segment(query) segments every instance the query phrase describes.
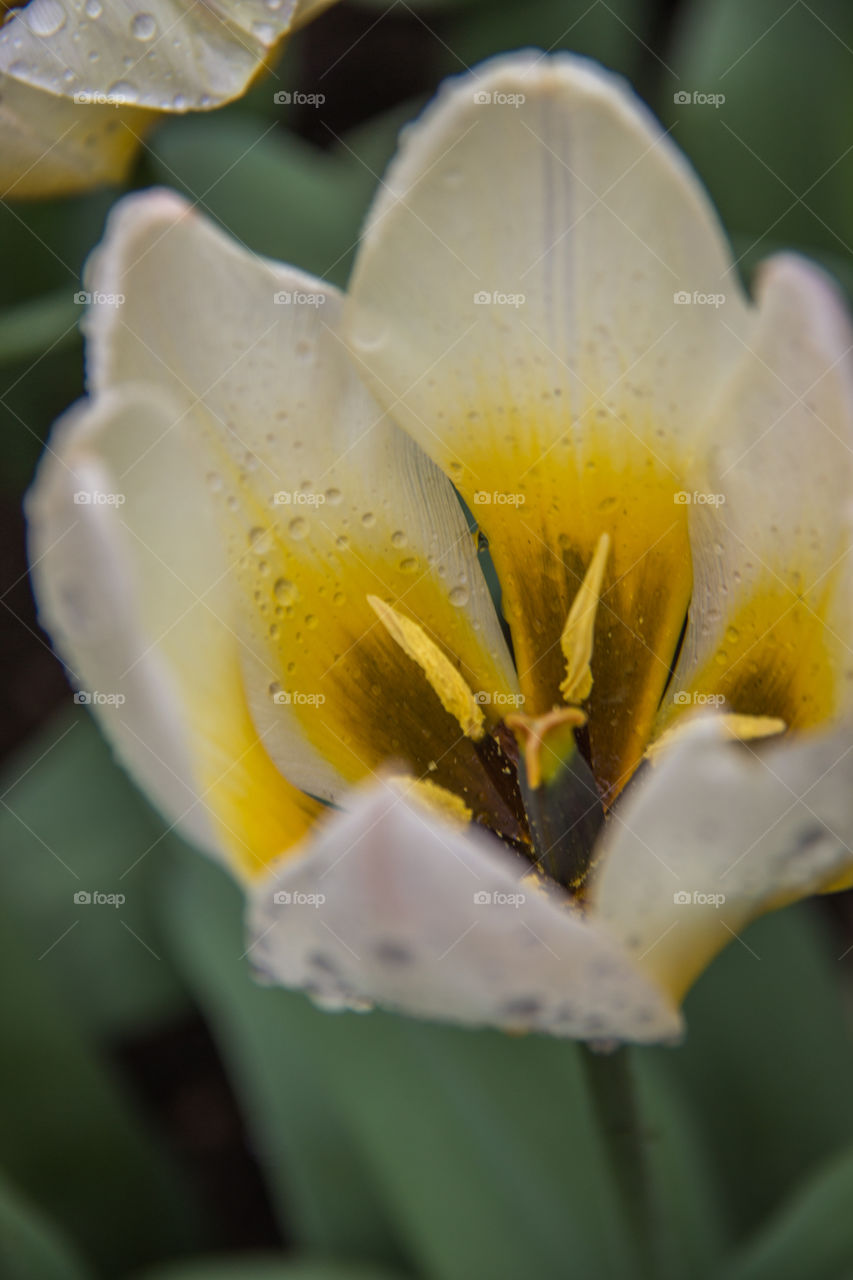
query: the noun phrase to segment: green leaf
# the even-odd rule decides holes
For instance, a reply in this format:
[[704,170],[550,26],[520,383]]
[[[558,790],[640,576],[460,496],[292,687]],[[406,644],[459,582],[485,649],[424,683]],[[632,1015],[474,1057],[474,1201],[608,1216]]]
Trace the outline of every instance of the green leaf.
[[632,1276],[635,1264],[600,1135],[595,1128],[576,1046],[536,1037],[516,1038],[431,1025],[379,1013],[330,1015],[314,1009],[304,997],[272,988],[254,988],[245,962],[240,896],[216,870],[197,859],[183,862],[180,886],[169,902],[177,948],[189,961],[188,971],[242,1093],[264,1164],[284,1163],[286,1180],[319,1178],[318,1203],[326,1190],[330,1237],[336,1216],[348,1210],[329,1150],[323,1186],[323,1171],[293,1164],[300,1156],[297,1143],[287,1144],[287,1117],[304,1107],[310,1117],[327,1114],[340,1139],[353,1148],[365,1170],[365,1184],[390,1218],[410,1267],[435,1280],[466,1280],[479,1275],[505,1280],[529,1274],[540,1280],[597,1275]]
[[[83,1026],[104,1037],[136,1034],[188,1007],[185,994],[162,958],[154,908],[161,891],[159,876],[168,839],[164,840],[162,824],[116,764],[89,714],[81,707],[56,717],[40,735],[6,765],[0,787],[0,846],[4,850],[0,879],[4,901],[27,935],[30,952]],[[118,906],[74,902],[76,893],[122,894],[126,901]]]
[[635,79],[642,63],[650,59],[655,70],[664,71],[664,65],[653,55],[649,41],[649,7],[640,0],[608,0],[608,4],[598,3],[567,6],[564,0],[527,0],[524,5],[494,1],[461,10],[443,24],[438,53],[441,75],[458,73],[497,53],[532,48],[549,51],[567,50],[593,57]]
[[84,1265],[63,1235],[17,1192],[5,1178],[0,1177],[0,1272],[5,1280],[86,1280],[92,1274]]
[[183,191],[251,250],[296,265],[336,284],[345,282],[361,223],[374,183],[373,175],[356,163],[322,151],[275,127],[275,123],[236,115],[220,118],[172,119],[159,129],[151,144],[150,162],[157,180]]
[[76,326],[81,314],[81,308],[74,301],[73,293],[68,289],[62,289],[21,302],[0,313],[0,361],[31,359],[74,342],[76,337]]
[[772,1216],[771,1220],[761,1228],[723,1275],[725,1280],[800,1280],[806,1276],[811,1280],[839,1280],[850,1275],[853,1254],[853,1148],[820,1171],[797,1190]]
[[704,1144],[713,1153],[714,1167],[728,1194],[733,1228],[739,1236],[756,1225],[783,1197],[791,1193],[806,1171],[816,1168],[853,1141],[853,1055],[849,1019],[841,1001],[837,960],[811,907],[805,905],[765,917],[727,947],[701,979],[686,1002],[687,1044],[674,1054],[660,1049],[685,1090]]
[[0,923],[0,969],[6,977],[0,989],[0,1024],[5,1028],[0,1053],[0,1149],[6,1174],[107,1274],[123,1274],[128,1267],[183,1252],[193,1240],[194,1210],[170,1163],[158,1149],[49,980],[47,968],[18,933],[18,922],[4,901]]
[[[786,0],[695,0],[686,7],[686,20],[672,58],[679,79],[665,82],[664,119],[674,125],[674,139],[689,152],[730,230],[746,239],[750,258],[763,257],[779,244],[851,260],[853,256],[853,162],[849,124],[853,107],[853,77],[850,72],[853,43],[853,9],[846,0],[810,0],[809,4],[792,4]],[[725,95],[725,102],[717,107],[692,101],[693,92]],[[673,100],[678,91],[692,96],[684,105]]]
[[147,1272],[135,1280],[404,1280],[403,1274],[349,1262],[312,1260],[289,1261],[276,1256],[266,1257],[254,1254],[226,1259],[197,1260],[187,1264]]

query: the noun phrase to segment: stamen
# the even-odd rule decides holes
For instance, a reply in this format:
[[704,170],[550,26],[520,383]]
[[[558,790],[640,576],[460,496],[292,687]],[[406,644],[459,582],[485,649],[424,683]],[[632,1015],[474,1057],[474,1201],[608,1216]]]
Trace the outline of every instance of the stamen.
[[[777,717],[751,715],[736,713],[721,713],[718,718],[724,730],[730,738],[744,742],[776,735],[784,732],[787,726],[785,721]],[[647,748],[644,758],[654,764],[658,763],[662,756],[683,737],[689,726],[692,717],[685,716],[665,732]]]
[[579,704],[588,698],[592,688],[593,680],[590,666],[593,649],[594,627],[603,578],[610,547],[610,539],[608,533],[601,533],[592,559],[569,612],[561,637],[561,647],[566,660],[567,674],[560,687],[560,691],[566,703]]
[[391,637],[421,668],[445,709],[458,721],[465,735],[475,741],[480,741],[485,735],[485,718],[481,708],[467,682],[450,660],[417,622],[407,617],[374,595],[367,595],[368,602]]

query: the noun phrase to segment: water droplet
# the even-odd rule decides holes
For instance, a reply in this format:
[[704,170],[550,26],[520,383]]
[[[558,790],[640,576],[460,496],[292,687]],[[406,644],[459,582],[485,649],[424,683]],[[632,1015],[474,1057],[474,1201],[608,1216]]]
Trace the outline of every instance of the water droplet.
[[302,540],[308,535],[308,525],[305,519],[297,517],[290,522],[288,526],[288,531],[291,537],[296,540]]
[[139,41],[146,42],[154,39],[158,32],[157,22],[151,14],[146,12],[141,12],[134,17],[131,26],[132,35]]
[[275,639],[279,636],[280,630],[278,624],[272,623],[269,628],[269,635],[271,639]]
[[216,472],[209,472],[206,477],[206,483],[211,492],[217,493],[221,491],[223,486],[222,476]]
[[276,38],[276,30],[272,24],[261,22],[252,22],[252,31],[263,44],[270,44],[274,42]]
[[84,8],[86,16],[93,20],[97,20],[101,15],[103,11],[102,5],[99,0],[86,0]]
[[467,586],[460,585],[453,588],[449,594],[449,599],[452,604],[457,607],[461,607],[467,604],[469,597],[469,592]]
[[335,506],[341,502],[342,495],[340,490],[336,488],[330,488],[326,490],[324,495],[327,503]]
[[336,539],[335,546],[342,550],[345,549],[349,546],[349,540],[346,534],[341,534]]
[[108,87],[107,94],[117,103],[133,103],[137,100],[138,94],[136,87],[129,82],[120,80]]
[[282,692],[282,687],[280,683],[276,681],[269,683],[268,689],[268,693],[271,698],[275,699],[276,696]]
[[419,563],[415,557],[406,557],[401,561],[399,566],[402,572],[409,573],[416,572]]
[[310,629],[315,629],[318,625],[318,619],[316,615],[308,614],[305,618],[305,625]]
[[391,539],[392,545],[399,548],[405,546],[407,543],[407,535],[402,531],[398,530],[393,533]]
[[299,593],[297,588],[293,582],[285,578],[279,578],[275,583],[273,589],[274,596],[280,603],[286,606],[291,605],[298,599]]
[[729,626],[726,631],[725,635],[727,642],[734,644],[740,639],[739,632],[734,626]]
[[249,547],[254,554],[261,556],[267,553],[270,549],[270,542],[267,530],[259,526],[255,526],[249,530],[248,537]]
[[338,591],[333,594],[332,601],[337,607],[345,603],[346,598],[344,593],[342,591]]
[[66,14],[59,0],[32,0],[22,11],[21,15],[29,30],[34,34],[41,37],[48,37],[54,35],[62,29],[66,21]]
[[615,496],[610,496],[601,500],[598,505],[598,510],[603,513],[611,511],[616,507],[618,500]]
[[718,665],[723,666],[728,662],[728,655],[727,651],[720,649],[715,656],[715,660]]
[[367,512],[362,515],[361,522],[364,527],[371,527],[375,525],[376,521],[375,515],[371,512]]

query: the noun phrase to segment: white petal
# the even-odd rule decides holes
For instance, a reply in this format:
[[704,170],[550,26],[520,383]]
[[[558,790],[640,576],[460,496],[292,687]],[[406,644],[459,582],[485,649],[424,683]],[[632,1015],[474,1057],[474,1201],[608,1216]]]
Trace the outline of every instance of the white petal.
[[606,832],[591,895],[593,913],[627,948],[645,972],[678,999],[719,950],[738,936],[749,921],[770,908],[828,887],[853,865],[853,736],[848,728],[830,733],[807,734],[772,745],[741,745],[730,742],[716,717],[698,717],[659,765],[637,778],[613,813]]
[[263,64],[269,51],[290,28],[301,7],[289,0],[274,10],[260,0],[212,0],[188,5],[179,0],[53,0],[32,0],[11,15],[0,29],[0,70],[24,83],[56,95],[79,98],[81,114],[91,103],[119,102],[165,110],[212,107],[240,95]]
[[835,285],[815,266],[791,254],[769,260],[759,272],[755,323],[744,341],[738,366],[714,407],[711,456],[697,498],[690,508],[695,587],[688,630],[672,690],[722,693],[732,711],[781,716],[790,725],[805,726],[844,712],[853,706],[853,349],[853,326]]
[[632,968],[617,944],[558,900],[520,879],[526,866],[476,828],[466,835],[408,802],[394,785],[381,783],[351,800],[348,814],[331,817],[297,858],[253,889],[251,959],[260,970],[283,985],[305,989],[323,1003],[345,1005],[373,1002],[419,1016],[581,1038],[650,1041],[673,1038],[680,1030],[679,1016],[659,992]]
[[[374,206],[354,270],[349,317],[350,341],[375,393],[452,478],[489,536],[529,711],[544,712],[555,702],[564,673],[558,642],[571,603],[602,532],[609,532],[612,544],[596,649],[590,736],[597,775],[613,785],[636,764],[673,658],[691,592],[686,520],[673,495],[684,488],[708,402],[736,356],[749,314],[714,212],[686,161],[623,81],[581,58],[526,53],[498,59],[449,84],[406,135]],[[633,715],[614,715],[613,708],[631,702]]]
[[141,110],[102,105],[83,109],[68,98],[61,98],[0,74],[0,198],[16,199],[77,192],[99,183],[121,180],[130,164],[139,139],[149,123],[149,114]]
[[78,405],[55,429],[27,501],[31,571],[41,620],[120,758],[171,823],[211,853],[226,859],[237,872],[251,876],[302,836],[320,808],[285,782],[270,760],[250,718],[242,683],[233,591],[216,522],[179,413],[151,388],[131,389]]
[[339,294],[321,281],[251,255],[172,194],[157,192],[123,202],[111,217],[107,237],[86,272],[93,298],[125,298],[121,306],[93,305],[87,319],[89,380],[96,392],[129,380],[165,388],[193,430],[197,470],[212,481],[219,528],[226,534],[229,568],[242,599],[235,626],[244,642],[244,664],[252,711],[268,749],[289,780],[314,794],[333,799],[345,784],[360,779],[392,755],[455,790],[477,761],[417,666],[387,637],[367,599],[377,594],[413,616],[449,654],[473,689],[514,693],[515,675],[460,507],[446,478],[380,410],[353,370],[338,331]]

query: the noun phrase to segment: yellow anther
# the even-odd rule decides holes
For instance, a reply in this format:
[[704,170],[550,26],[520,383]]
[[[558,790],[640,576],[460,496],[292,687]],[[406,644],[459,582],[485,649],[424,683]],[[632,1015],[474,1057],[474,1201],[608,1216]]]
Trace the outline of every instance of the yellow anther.
[[468,826],[473,816],[472,811],[459,796],[429,779],[416,779],[406,775],[392,775],[390,780],[408,796],[410,796],[430,811],[437,814],[454,825],[460,827]]
[[566,755],[574,749],[574,730],[586,725],[586,716],[578,707],[571,706],[555,709],[538,718],[519,713],[507,716],[504,723],[513,733],[523,755],[528,785],[534,790],[540,787],[543,782],[548,783],[562,765]]
[[593,680],[590,663],[592,658],[595,621],[610,544],[608,533],[601,533],[592,559],[569,612],[561,637],[561,647],[566,660],[567,674],[560,687],[560,691],[565,701],[570,704],[580,704],[588,698],[592,688]]
[[[744,742],[776,735],[784,732],[787,727],[785,721],[777,717],[750,715],[735,713],[722,713],[719,717],[720,725],[730,738]],[[682,738],[688,729],[692,717],[685,716],[653,742],[646,751],[644,758],[654,764],[676,743]]]
[[476,742],[485,736],[485,718],[472,690],[455,666],[418,623],[402,614],[376,596],[367,595],[368,602],[389,634],[405,653],[419,665],[444,707],[459,723],[465,735]]

